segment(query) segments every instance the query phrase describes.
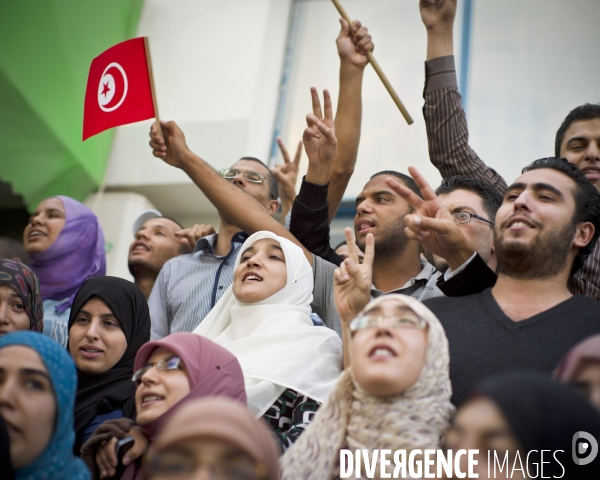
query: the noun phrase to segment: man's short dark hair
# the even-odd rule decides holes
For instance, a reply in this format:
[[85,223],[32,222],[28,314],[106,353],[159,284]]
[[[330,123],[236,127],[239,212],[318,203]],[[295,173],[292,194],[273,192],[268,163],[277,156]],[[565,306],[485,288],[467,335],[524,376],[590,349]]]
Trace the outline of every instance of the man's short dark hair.
[[552,169],[560,172],[566,175],[575,182],[576,188],[574,192],[575,206],[575,214],[573,220],[574,225],[585,222],[589,222],[594,225],[595,231],[591,241],[584,247],[580,248],[574,260],[571,271],[571,275],[575,274],[583,265],[594,248],[600,232],[600,193],[586,177],[584,173],[575,165],[570,163],[565,158],[549,157],[536,160],[522,170],[522,174],[537,169]]
[[180,222],[173,218],[168,216],[162,215],[159,217],[154,217],[157,218],[162,218],[167,219],[173,222],[178,225],[181,229],[185,229],[185,228]]
[[420,191],[413,178],[409,176],[396,171],[386,170],[376,173],[370,177],[372,179],[377,176],[384,175],[394,176],[400,179],[404,185],[416,194],[422,199],[422,195]]
[[486,182],[463,175],[458,175],[453,177],[443,178],[441,185],[435,190],[436,195],[447,194],[457,190],[464,190],[472,192],[481,198],[483,208],[490,220],[494,222],[496,214],[502,203],[503,199],[502,195]]
[[556,133],[555,142],[555,156],[560,158],[560,152],[566,131],[571,125],[573,123],[577,121],[590,120],[600,118],[600,104],[593,104],[587,103],[577,107],[570,112],[566,117]]
[[[180,255],[184,255],[190,253],[190,249],[188,248],[186,244],[180,243],[179,244],[179,253]],[[159,217],[154,217],[157,218],[163,218],[169,220],[173,222],[177,225],[183,230],[185,228],[180,222],[173,218],[168,216],[162,215]],[[192,250],[194,249],[194,245],[191,245]]]
[[345,240],[342,241],[338,244],[335,246],[333,250],[336,251],[341,247],[345,245],[347,245],[347,241]]
[[264,166],[268,173],[267,176],[267,180],[272,200],[277,200],[279,196],[279,190],[277,181],[275,177],[272,173],[268,166],[263,162],[257,158],[253,157],[243,157],[239,160],[252,161],[257,162]]
[[2,236],[0,239],[0,259],[19,259],[20,262],[26,265],[29,265],[29,258],[24,247],[22,243],[14,239],[7,237]]

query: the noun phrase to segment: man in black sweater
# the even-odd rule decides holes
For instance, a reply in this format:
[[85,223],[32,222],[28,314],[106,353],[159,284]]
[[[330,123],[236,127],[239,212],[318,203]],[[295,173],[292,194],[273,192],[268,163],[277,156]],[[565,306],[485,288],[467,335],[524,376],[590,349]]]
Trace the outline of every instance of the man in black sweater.
[[[579,269],[593,249],[600,231],[600,194],[577,167],[554,157],[535,161],[523,170],[523,174],[508,188],[495,220],[494,244],[497,260],[498,277],[494,286],[480,293],[463,297],[430,299],[425,303],[438,317],[444,326],[450,344],[450,375],[454,390],[453,401],[459,404],[474,386],[484,378],[502,372],[519,369],[528,369],[550,374],[563,355],[574,345],[588,336],[600,332],[600,305],[584,296],[571,294],[567,287],[567,279]],[[407,235],[418,240],[429,250],[447,259],[451,269],[456,272],[470,262],[478,261],[474,254],[468,262],[461,264],[460,259],[473,252],[461,239],[461,233],[424,179],[412,168],[412,173],[423,194],[423,200],[395,181],[388,179],[388,185],[405,198],[416,208],[415,213],[406,217]]]

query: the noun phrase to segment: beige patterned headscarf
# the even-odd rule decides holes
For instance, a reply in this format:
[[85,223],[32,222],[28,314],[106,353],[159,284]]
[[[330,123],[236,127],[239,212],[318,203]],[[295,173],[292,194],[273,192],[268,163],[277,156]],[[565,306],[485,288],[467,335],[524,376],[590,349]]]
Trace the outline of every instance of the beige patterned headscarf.
[[446,429],[454,408],[450,402],[451,388],[449,377],[449,356],[447,339],[441,323],[430,310],[416,300],[404,295],[393,294],[383,296],[369,303],[362,312],[367,311],[384,301],[394,300],[411,309],[428,324],[428,344],[424,366],[416,382],[402,394],[387,398],[375,397],[364,390],[355,381],[350,367],[346,369],[326,402],[319,410],[308,428],[280,460],[283,480],[329,480],[340,476],[340,449],[367,449],[370,453],[375,449],[407,450],[407,458],[412,449],[435,449],[439,447],[440,438]]

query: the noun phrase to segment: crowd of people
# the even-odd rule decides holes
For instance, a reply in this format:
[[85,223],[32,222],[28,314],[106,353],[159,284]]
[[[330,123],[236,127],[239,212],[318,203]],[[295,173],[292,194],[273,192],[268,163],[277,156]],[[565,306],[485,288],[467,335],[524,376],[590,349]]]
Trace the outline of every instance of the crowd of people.
[[[243,157],[220,172],[188,148],[183,131],[172,120],[150,128],[151,154],[186,173],[219,211],[219,226],[196,225],[188,229],[157,211],[145,211],[134,224],[128,262],[134,282],[107,276],[103,231],[98,218],[86,206],[67,196],[48,197],[37,206],[24,230],[22,245],[0,240],[0,477],[23,479],[300,479],[331,480],[355,466],[353,478],[366,478],[368,455],[349,466],[340,451],[403,452],[422,461],[427,450],[476,451],[478,478],[600,478],[600,426],[600,103],[574,107],[557,130],[553,157],[533,160],[512,183],[507,182],[469,147],[467,124],[457,87],[452,46],[456,0],[420,0],[420,11],[428,38],[424,113],[431,160],[444,179],[434,190],[417,169],[373,172],[357,197],[354,229],[347,228],[343,244],[331,248],[329,229],[355,167],[360,139],[363,72],[374,45],[366,26],[342,20],[337,45],[340,61],[340,93],[335,116],[329,92],[311,89],[312,112],[293,160],[278,139],[286,163],[271,170],[258,158]],[[437,464],[437,478],[465,478],[467,455],[448,471]],[[296,195],[295,187],[302,148],[308,157],[308,169]],[[390,478],[394,463],[376,468],[375,478]],[[422,471],[407,478],[431,478]]]

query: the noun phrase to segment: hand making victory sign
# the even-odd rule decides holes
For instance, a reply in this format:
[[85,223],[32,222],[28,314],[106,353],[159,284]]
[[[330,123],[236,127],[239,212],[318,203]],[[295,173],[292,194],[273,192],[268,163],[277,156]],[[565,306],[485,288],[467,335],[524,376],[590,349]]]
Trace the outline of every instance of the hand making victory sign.
[[282,203],[282,218],[285,220],[286,215],[292,207],[296,194],[296,187],[299,170],[299,165],[303,148],[302,141],[299,141],[293,161],[290,158],[290,156],[281,138],[277,136],[276,140],[283,157],[284,165],[279,164],[275,165],[271,170],[276,179],[279,186],[279,192]]
[[469,259],[475,251],[458,225],[454,221],[453,217],[437,196],[425,179],[415,167],[409,167],[409,172],[422,193],[423,198],[421,198],[405,186],[391,178],[385,179],[388,186],[401,196],[414,208],[415,212],[406,216],[404,221],[406,225],[405,232],[408,237],[419,242],[428,251],[445,259],[453,271]]
[[367,234],[363,263],[359,263],[359,255],[360,251],[355,240],[354,233],[351,228],[345,228],[345,234],[349,255],[334,272],[334,301],[342,324],[343,354],[344,369],[350,365],[350,350],[348,346],[351,339],[349,324],[363,309],[371,299],[372,273],[374,257],[374,238],[371,233]]
[[363,264],[359,263],[359,250],[354,237],[354,233],[351,228],[345,228],[345,235],[348,247],[349,255],[334,272],[334,299],[338,313],[343,324],[347,324],[371,301],[372,270],[374,255],[374,238],[372,234],[367,234]]
[[299,170],[299,165],[302,152],[302,141],[299,141],[293,161],[291,160],[290,155],[281,138],[277,136],[276,140],[283,157],[284,165],[276,164],[271,170],[278,182],[282,190],[287,187],[290,187],[295,190],[295,186],[297,182],[297,178]]
[[316,88],[312,87],[311,92],[313,113],[307,115],[306,119],[308,127],[305,130],[303,136],[303,144],[311,165],[315,167],[321,167],[331,169],[332,164],[336,157],[337,153],[337,142],[333,117],[333,109],[330,95],[328,90],[323,90],[324,100],[324,117],[322,110],[320,100]]

